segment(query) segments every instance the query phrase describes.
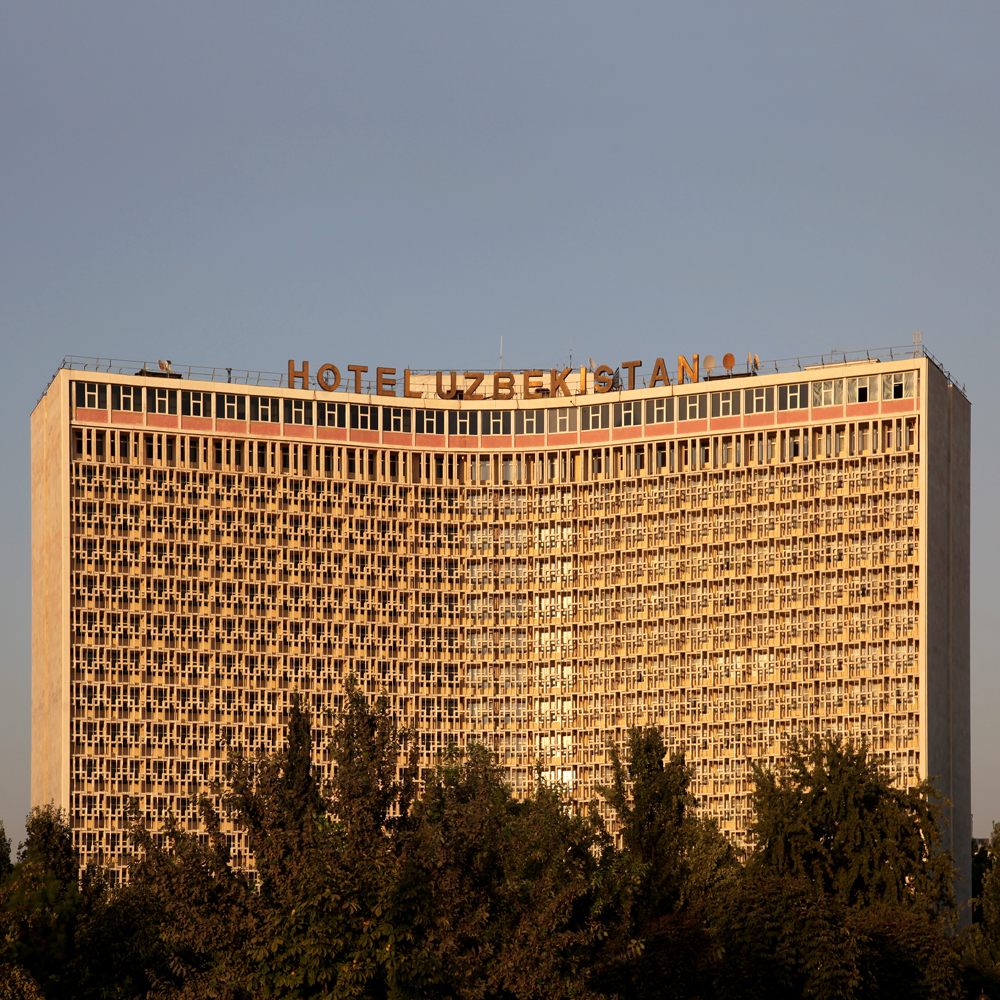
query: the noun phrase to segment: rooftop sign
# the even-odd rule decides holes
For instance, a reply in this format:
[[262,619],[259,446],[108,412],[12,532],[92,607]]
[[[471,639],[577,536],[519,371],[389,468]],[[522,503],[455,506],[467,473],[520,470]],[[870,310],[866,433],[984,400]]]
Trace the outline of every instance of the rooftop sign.
[[[422,398],[426,396],[449,400],[509,400],[519,395],[526,400],[636,389],[636,371],[644,365],[641,360],[621,362],[616,370],[605,364],[591,368],[586,367],[543,370],[476,372],[437,371],[433,377],[422,375],[415,377],[410,369],[403,369],[401,378],[396,368],[376,367],[373,394],[385,397]],[[716,366],[715,357],[693,354],[690,363],[685,356],[678,356],[676,380],[678,384],[698,382],[702,372],[709,374]],[[325,363],[316,368],[315,381],[319,389],[332,392],[340,388],[345,376],[335,364]],[[303,362],[299,368],[294,360],[288,360],[288,388],[311,388],[309,362]],[[656,358],[646,388],[672,384],[663,358]],[[353,392],[360,394],[364,392],[363,376],[370,371],[368,366],[351,364],[346,366],[347,380],[353,379]],[[733,354],[726,353],[721,366],[730,374],[736,363]],[[757,359],[748,357],[748,362],[756,367]]]

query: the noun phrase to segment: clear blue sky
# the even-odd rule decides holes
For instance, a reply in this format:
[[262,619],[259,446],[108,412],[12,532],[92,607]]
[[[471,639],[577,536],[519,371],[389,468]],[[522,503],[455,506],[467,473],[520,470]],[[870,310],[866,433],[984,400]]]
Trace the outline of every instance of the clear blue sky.
[[995,767],[1000,689],[997,666],[1000,321],[998,278],[1000,143],[1000,8],[995,3],[757,4],[432,3],[46,3],[6,3],[0,15],[0,333],[5,363],[1,447],[0,816],[17,842],[28,805],[30,718],[29,413],[64,353],[279,370],[289,358],[420,367],[493,367],[502,334],[507,365],[548,367],[569,356],[611,361],[752,349],[763,359],[910,342],[914,330],[966,387],[973,403],[973,801],[977,836],[1000,816],[1000,771]]

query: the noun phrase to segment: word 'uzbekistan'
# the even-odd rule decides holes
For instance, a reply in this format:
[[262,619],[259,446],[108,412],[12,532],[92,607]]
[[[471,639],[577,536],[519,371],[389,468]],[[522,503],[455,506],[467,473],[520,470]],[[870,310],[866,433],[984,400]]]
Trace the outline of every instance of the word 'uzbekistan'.
[[[544,396],[573,395],[565,381],[576,369],[568,367],[561,370],[551,369],[548,374],[548,386],[544,370],[529,370],[517,373],[510,371],[451,373],[446,388],[443,371],[436,371],[436,396],[443,399],[455,399],[460,392],[465,400],[514,399],[518,377],[522,380],[524,398],[540,398]],[[397,397],[397,369],[376,367],[375,395]],[[605,363],[593,370],[593,392],[602,394],[625,386],[616,385],[616,372]],[[335,364],[323,364],[317,369],[315,377],[320,389],[332,392],[339,388],[343,374]],[[691,382],[699,382],[699,354],[693,354],[690,364],[684,356],[678,356],[677,383],[682,385],[686,376]],[[288,360],[288,387],[295,388],[298,380],[303,388],[309,388],[309,362],[302,362],[301,370],[296,368],[294,360]],[[672,384],[663,358],[656,358],[648,387]],[[410,388],[411,371],[404,368],[401,395],[406,398],[423,398],[424,392]],[[620,368],[627,371],[627,390],[635,389],[635,370],[642,367],[643,361],[621,362]],[[370,371],[367,365],[348,365],[346,370],[354,374],[355,392],[362,393],[362,375]],[[588,393],[588,367],[580,367],[579,395]],[[730,372],[735,365],[735,357],[728,352],[723,359],[723,367]]]

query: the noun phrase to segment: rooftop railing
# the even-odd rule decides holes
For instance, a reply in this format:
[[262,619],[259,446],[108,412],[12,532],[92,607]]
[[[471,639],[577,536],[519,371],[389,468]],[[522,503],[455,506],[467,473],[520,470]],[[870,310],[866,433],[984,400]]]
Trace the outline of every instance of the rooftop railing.
[[[288,387],[288,372],[256,371],[226,366],[208,367],[156,362],[109,358],[66,356],[58,367],[76,371],[198,381],[259,387]],[[939,368],[952,384],[958,385],[937,358],[926,349],[922,343],[908,345],[850,351],[832,350],[828,353],[756,362],[752,354],[728,371],[717,365],[710,371],[701,370],[701,381],[719,381],[728,378],[787,373],[822,367],[870,361],[889,362],[925,356]],[[646,388],[652,375],[651,369],[648,373],[636,372],[636,388]],[[436,369],[410,369],[411,377],[435,377]],[[376,382],[372,379],[361,381],[362,394],[375,394]],[[343,377],[337,391],[353,392],[354,378]],[[677,371],[669,371],[670,384],[678,384]],[[528,369],[504,369],[512,374],[521,375]],[[515,389],[515,396],[522,396],[519,384]],[[964,382],[959,388],[965,393]],[[568,366],[561,364],[557,370]]]

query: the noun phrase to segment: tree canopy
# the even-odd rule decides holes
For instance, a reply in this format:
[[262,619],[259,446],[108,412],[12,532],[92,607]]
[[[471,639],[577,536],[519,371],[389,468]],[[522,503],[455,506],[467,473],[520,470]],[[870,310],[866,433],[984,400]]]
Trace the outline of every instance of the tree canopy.
[[757,845],[754,862],[766,871],[805,878],[848,906],[888,905],[937,913],[954,908],[954,867],[950,856],[941,850],[939,798],[929,780],[903,790],[894,785],[888,773],[864,745],[856,746],[837,738],[816,740],[811,745],[790,744],[783,767],[776,773],[757,768],[754,802],[756,818],[750,829]]
[[[333,780],[324,788],[313,765],[310,718],[298,700],[292,703],[286,744],[278,754],[234,757],[226,789],[206,789],[198,805],[208,835],[204,842],[169,820],[163,840],[153,837],[134,814],[135,857],[124,883],[114,885],[98,867],[79,874],[67,818],[51,807],[33,810],[15,863],[0,873],[0,1000],[6,996],[250,1000],[258,998],[506,998],[885,997],[959,997],[964,989],[1000,986],[1000,878],[991,867],[984,877],[980,920],[973,935],[956,936],[950,925],[950,858],[939,850],[937,806],[930,785],[900,792],[865,749],[828,741],[792,747],[781,771],[757,770],[756,848],[745,857],[693,808],[692,773],[681,755],[669,755],[657,729],[631,730],[621,749],[608,748],[612,780],[589,810],[574,809],[564,786],[545,780],[541,766],[529,794],[515,797],[495,756],[486,746],[450,747],[418,781],[414,734],[396,727],[388,702],[351,686],[330,745]],[[247,832],[255,859],[252,871],[235,870],[221,826],[227,817]]]

